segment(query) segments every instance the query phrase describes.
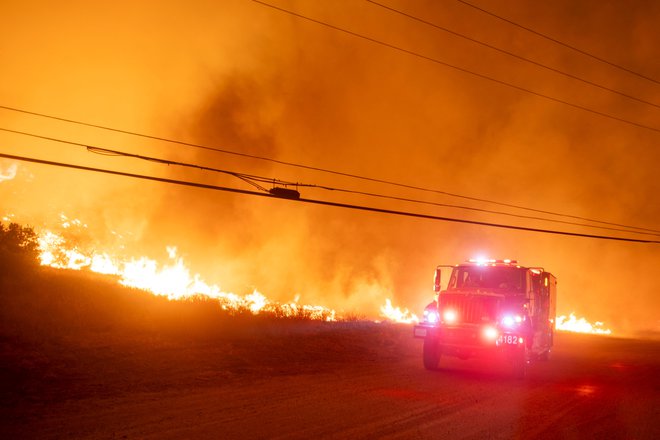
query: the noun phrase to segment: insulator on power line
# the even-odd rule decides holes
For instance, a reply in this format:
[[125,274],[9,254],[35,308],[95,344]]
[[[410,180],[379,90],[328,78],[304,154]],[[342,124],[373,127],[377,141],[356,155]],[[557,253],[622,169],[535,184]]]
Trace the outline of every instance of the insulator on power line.
[[279,187],[274,187],[269,190],[269,193],[277,197],[289,199],[293,199],[295,200],[300,199],[300,195],[299,191],[291,189]]

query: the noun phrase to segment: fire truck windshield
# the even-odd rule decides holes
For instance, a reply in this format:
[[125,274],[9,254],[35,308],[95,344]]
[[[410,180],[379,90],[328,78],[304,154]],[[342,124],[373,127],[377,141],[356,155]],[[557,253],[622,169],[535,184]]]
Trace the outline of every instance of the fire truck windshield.
[[524,268],[500,266],[461,266],[455,268],[452,273],[447,290],[468,289],[490,289],[514,293],[524,293],[525,279],[525,272]]

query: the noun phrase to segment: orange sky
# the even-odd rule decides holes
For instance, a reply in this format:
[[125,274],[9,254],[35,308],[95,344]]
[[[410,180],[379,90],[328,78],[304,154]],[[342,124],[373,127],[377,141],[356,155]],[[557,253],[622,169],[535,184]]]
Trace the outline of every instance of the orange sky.
[[[454,193],[629,225],[660,229],[659,132],[626,124],[551,101],[279,12],[248,0],[141,2],[116,1],[102,6],[81,1],[4,1],[0,21],[0,104],[103,125]],[[273,298],[287,300],[299,294],[309,302],[374,314],[387,297],[418,311],[431,299],[431,278],[435,264],[459,262],[478,253],[546,267],[559,278],[559,310],[602,320],[621,331],[660,331],[658,286],[650,276],[660,267],[659,245],[599,241],[394,217],[164,185],[20,163],[15,179],[0,182],[0,214],[12,213],[29,224],[38,224],[63,212],[95,227],[99,246],[115,246],[110,230],[122,233],[128,249],[160,258],[166,245],[176,245],[193,269],[227,290],[246,291],[256,287]],[[364,1],[275,1],[271,3],[440,61],[660,130],[660,109],[604,91],[464,40]],[[660,6],[654,1],[614,2],[590,1],[526,2],[474,0],[474,4],[660,81]],[[0,126],[99,146],[277,178],[523,214],[509,208],[409,190],[127,136],[1,110]],[[382,0],[384,4],[531,59],[644,100],[660,104],[660,85],[590,59],[454,1],[408,1]],[[239,180],[213,174],[90,154],[78,147],[0,132],[0,152],[253,189]],[[354,203],[484,221],[610,235],[615,232],[355,196],[302,187],[303,197]],[[0,159],[2,176],[15,164]]]

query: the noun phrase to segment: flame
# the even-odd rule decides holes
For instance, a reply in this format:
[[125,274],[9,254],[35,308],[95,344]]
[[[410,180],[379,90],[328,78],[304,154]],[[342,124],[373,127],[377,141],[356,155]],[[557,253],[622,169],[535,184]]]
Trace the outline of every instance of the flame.
[[[166,250],[169,258],[169,264],[161,265],[155,260],[145,257],[121,260],[106,253],[99,252],[85,253],[74,246],[69,246],[63,236],[48,230],[42,230],[38,235],[40,264],[56,268],[79,270],[89,270],[97,273],[117,276],[121,285],[148,291],[156,295],[166,296],[171,300],[179,300],[202,295],[217,300],[225,311],[248,311],[254,314],[267,313],[283,317],[303,317],[316,320],[334,321],[338,318],[335,310],[320,306],[299,304],[299,295],[293,301],[286,303],[273,302],[256,290],[249,294],[243,296],[228,292],[224,292],[216,285],[207,284],[198,274],[192,274],[182,258],[177,256],[177,246],[167,246]],[[557,330],[593,334],[612,334],[611,330],[603,327],[603,322],[590,323],[584,318],[577,318],[572,312],[567,319],[565,315],[557,317],[555,324]],[[419,322],[419,318],[406,308],[394,307],[390,299],[386,299],[385,303],[380,309],[380,313],[387,321],[410,324]],[[81,221],[61,215],[61,227],[67,230],[73,226],[87,228]]]
[[386,304],[380,308],[381,315],[390,321],[409,324],[418,323],[419,321],[418,317],[407,309],[402,309],[398,307],[394,308],[390,299],[386,299]]
[[[256,290],[249,294],[243,296],[228,292],[224,292],[216,285],[208,284],[197,274],[192,274],[181,257],[177,257],[177,248],[171,245],[166,248],[169,258],[168,264],[161,265],[155,260],[145,257],[133,258],[122,260],[105,253],[94,252],[86,253],[74,246],[69,246],[66,239],[60,235],[48,230],[42,230],[38,235],[40,264],[60,269],[87,270],[98,273],[117,276],[121,285],[148,291],[156,295],[165,296],[171,300],[178,300],[195,297],[202,295],[217,300],[222,308],[229,311],[248,311],[254,314],[268,313],[281,317],[302,317],[315,320],[336,321],[335,310],[320,306],[298,304],[299,297],[288,303],[273,302]],[[61,215],[63,229],[67,229],[73,226],[88,227],[78,220],[71,220]]]
[[603,334],[608,335],[612,333],[610,329],[603,328],[604,322],[597,321],[593,324],[589,323],[585,318],[577,318],[572,312],[568,318],[564,315],[557,317],[555,325],[556,330],[582,333],[599,334]]

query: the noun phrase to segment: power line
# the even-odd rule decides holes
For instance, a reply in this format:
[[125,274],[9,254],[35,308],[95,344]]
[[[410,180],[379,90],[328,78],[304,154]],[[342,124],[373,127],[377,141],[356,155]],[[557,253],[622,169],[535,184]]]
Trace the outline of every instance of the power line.
[[107,156],[118,157],[128,157],[166,165],[173,165],[220,173],[239,178],[265,192],[269,191],[255,182],[279,184],[286,186],[305,186],[316,187],[326,189],[335,189],[329,187],[291,182],[227,170],[197,164],[193,164],[148,156],[131,153],[94,146],[89,144],[66,140],[48,136],[0,127],[0,131],[31,137],[44,140],[82,147],[91,153]]
[[[256,182],[262,178],[241,173],[198,165],[189,164],[163,159],[123,152],[99,147],[89,146],[83,144],[21,132],[13,131],[12,132],[22,134],[29,136],[85,147],[88,152],[99,155],[115,157],[125,157],[134,158],[156,163],[167,165],[176,165],[194,168],[205,171],[210,171],[230,175],[239,179],[255,187],[261,191],[268,193],[269,191]],[[1,127],[0,130],[7,131]]]
[[[240,179],[262,191],[267,192],[269,191],[256,182],[272,182],[259,176],[255,176],[237,172],[199,165],[180,162],[164,159],[130,153],[82,144],[54,138],[47,137],[39,135],[11,130],[12,132],[29,136],[58,142],[85,147],[91,153],[107,156],[120,157],[128,157],[166,165],[174,165],[193,168],[205,171],[210,171],[230,175]],[[288,183],[277,181],[273,178],[272,183],[280,183],[287,185]],[[0,128],[3,132],[8,130]]]
[[408,18],[459,37],[515,58],[564,76],[604,90],[627,98],[642,103],[658,108],[660,108],[660,105],[611,88],[563,71],[522,56],[476,39],[436,24],[392,7],[379,3],[373,0],[365,0],[375,5]]
[[[171,165],[175,165],[194,168],[202,170],[223,173],[237,177],[258,188],[265,192],[269,192],[264,188],[255,184],[254,181],[276,184],[287,186],[304,187],[361,195],[380,198],[435,206],[469,210],[491,214],[504,215],[518,218],[538,220],[584,227],[588,227],[636,234],[660,236],[660,234],[656,234],[645,232],[638,232],[633,230],[605,227],[538,217],[520,215],[505,212],[488,210],[484,209],[426,201],[416,199],[393,196],[362,191],[305,183],[286,181],[278,179],[252,175],[187,163],[167,160],[113,150],[104,149],[96,147],[87,147],[87,150],[94,153],[128,157]],[[70,143],[67,141],[59,141],[61,142]],[[35,135],[37,138],[42,136]]]
[[[138,137],[221,153],[265,161],[282,165],[315,171],[377,183],[385,184],[402,188],[410,189],[442,195],[517,209],[544,214],[608,225],[656,233],[660,231],[652,229],[609,222],[573,215],[526,207],[518,205],[458,194],[440,190],[405,184],[383,179],[374,178],[291,162],[224,149],[151,135],[94,124],[90,123],[7,106],[0,105],[1,109],[45,118],[104,130]],[[4,128],[3,131],[13,131]]]
[[0,127],[0,131],[23,135],[40,139],[82,147],[91,153],[116,157],[127,157],[167,165],[174,165],[230,175],[240,179],[264,192],[270,191],[257,183],[270,183],[274,185],[305,187],[367,196],[386,199],[443,207],[468,210],[485,213],[564,224],[570,225],[608,230],[635,234],[660,236],[660,234],[632,230],[585,224],[511,213],[464,206],[440,203],[361,191],[314,184],[287,181],[216,168],[142,155],[93,146],[86,144],[15,130]]
[[596,235],[526,227],[446,217],[403,211],[385,209],[359,205],[341,203],[312,199],[291,199],[278,197],[271,194],[226,187],[173,179],[160,178],[158,177],[99,168],[95,168],[67,163],[50,161],[27,157],[0,153],[0,157],[9,159],[80,170],[103,173],[113,175],[147,180],[178,185],[257,196],[267,197],[306,203],[381,213],[385,214],[459,223],[493,227],[515,230],[576,237],[653,244],[660,244],[659,240],[649,240],[621,237]]
[[620,65],[597,56],[591,53],[554,38],[530,28],[522,25],[514,21],[501,16],[463,0],[456,0],[463,4],[522,29],[548,40],[565,47],[603,63],[629,73],[657,84],[660,84],[660,81]]
[[527,93],[558,103],[598,115],[613,120],[660,133],[660,128],[650,126],[612,115],[558,98],[538,92],[501,80],[461,67],[446,62],[414,51],[410,50],[352,31],[286,9],[258,0],[251,0],[254,2],[302,19],[309,21],[352,36],[392,49],[447,67],[502,85]]

